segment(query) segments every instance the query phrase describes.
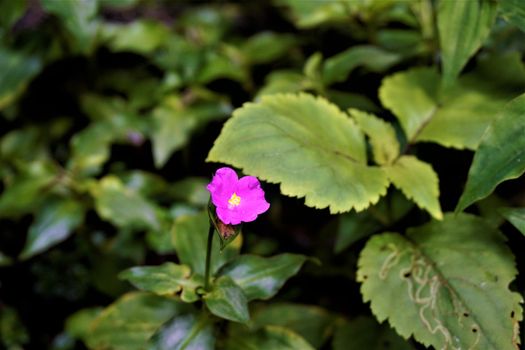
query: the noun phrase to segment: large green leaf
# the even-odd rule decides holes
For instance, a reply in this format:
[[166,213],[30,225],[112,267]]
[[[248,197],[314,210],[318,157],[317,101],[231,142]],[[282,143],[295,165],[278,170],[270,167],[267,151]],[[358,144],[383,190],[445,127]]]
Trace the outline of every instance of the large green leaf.
[[204,300],[210,312],[219,317],[236,322],[246,323],[250,319],[248,307],[248,301],[242,289],[228,276],[222,276],[214,281],[211,291],[204,295]]
[[169,262],[156,266],[140,266],[131,268],[124,271],[119,274],[119,278],[123,279],[128,281],[141,290],[148,291],[161,295],[168,295],[182,292],[181,298],[185,301],[194,301],[196,300],[195,289],[202,284],[195,279],[191,277],[191,269],[185,265],[179,265]]
[[405,350],[414,349],[414,347],[398,335],[387,325],[383,324],[381,325],[371,317],[364,317],[362,316],[347,322],[342,323],[336,330],[333,340],[333,350],[360,350],[364,349],[371,350],[381,350],[385,349],[398,350]]
[[174,300],[147,293],[129,293],[120,298],[102,312],[92,323],[89,333],[85,335],[85,339],[89,347],[94,349],[131,350],[135,350],[145,349],[149,338],[167,321],[176,315],[186,313],[187,308],[186,304],[181,304]]
[[[206,252],[208,233],[210,225],[208,215],[203,211],[196,215],[180,217],[175,223],[173,227],[172,234],[173,243],[181,263],[190,266],[194,274],[198,274],[204,277],[205,267]],[[211,273],[213,274],[219,270],[224,264],[238,255],[242,241],[239,237],[221,252],[219,239],[215,238],[213,242],[211,261]]]
[[504,217],[518,229],[521,233],[525,235],[525,208],[502,208],[498,211],[503,214]]
[[446,147],[476,149],[486,128],[494,119],[499,109],[516,94],[503,88],[490,86],[478,76],[474,75],[460,79],[457,85],[450,89],[444,94],[440,94],[441,82],[438,74],[433,68],[416,68],[384,78],[379,93],[382,104],[393,112],[400,122],[407,137],[409,143],[424,141],[436,142]]
[[91,192],[95,200],[95,207],[99,215],[117,226],[122,227],[136,229],[149,229],[156,230],[160,229],[162,224],[161,220],[160,209],[153,203],[149,201],[135,192],[124,187],[120,179],[113,175],[108,175],[102,179],[92,187]]
[[513,24],[517,26],[523,31],[525,32],[525,3],[520,0],[501,0],[499,4],[500,4],[500,8],[501,14],[506,20]]
[[464,348],[509,350],[517,348],[519,327],[518,322],[522,319],[521,296],[507,289],[517,273],[511,251],[505,244],[505,237],[482,219],[467,214],[447,214],[443,221],[435,221],[420,227],[409,229],[405,237],[396,233],[386,233],[375,236],[368,242],[359,259],[358,281],[362,283],[361,290],[365,301],[371,301],[372,311],[380,322],[387,319],[400,335],[406,338],[412,335],[424,345],[439,348]]
[[439,180],[437,175],[429,164],[423,162],[413,156],[402,156],[389,166],[385,170],[393,184],[403,192],[407,197],[415,202],[419,207],[428,211],[434,218],[439,219],[443,217],[439,201]]
[[371,114],[354,109],[350,109],[349,113],[363,131],[369,138],[371,144],[375,162],[381,165],[390,163],[398,157],[400,149],[395,130],[392,125],[381,119]]
[[525,93],[505,106],[497,118],[486,131],[471,165],[465,189],[455,210],[461,211],[476,201],[489,195],[496,187],[501,182],[521,176],[525,171]]
[[255,331],[247,331],[229,336],[225,348],[227,350],[308,350],[314,350],[314,348],[303,338],[292,331],[282,327],[276,326],[267,326],[262,329]]
[[84,209],[81,203],[75,200],[61,199],[62,200],[48,201],[43,209],[37,213],[34,223],[30,226],[25,246],[21,254],[21,259],[26,259],[45,250],[54,245],[68,238],[81,223],[84,217]]
[[164,325],[152,338],[149,342],[148,350],[211,350],[215,349],[215,343],[214,330],[211,321],[206,314],[202,313],[199,317],[193,314],[178,315]]
[[386,70],[397,63],[401,60],[401,55],[373,46],[364,45],[360,46],[354,46],[338,54],[327,59],[324,63],[322,77],[325,84],[329,85],[333,83],[345,81],[350,73],[356,68],[360,66],[364,66],[369,70],[375,72],[381,72]]
[[252,255],[241,255],[227,264],[220,270],[219,274],[231,277],[242,289],[248,300],[259,299],[268,299],[275,295],[288,279],[297,273],[307,258],[302,255],[285,253],[268,258]]
[[456,78],[469,59],[482,44],[489,33],[496,16],[497,10],[497,3],[490,0],[462,1],[458,1],[440,0],[438,10],[437,19],[440,43],[442,54],[444,84],[448,84]]
[[332,333],[337,319],[335,316],[324,309],[316,306],[286,303],[278,303],[262,307],[253,317],[253,323],[255,327],[261,327],[271,325],[284,327],[297,333],[310,343],[314,348],[319,349]]
[[0,110],[2,110],[14,101],[25,89],[32,78],[39,73],[42,67],[42,62],[38,57],[28,55],[18,52],[13,51],[0,47]]
[[279,183],[283,194],[296,197],[305,197],[305,205],[317,208],[329,208],[332,213],[348,211],[352,209],[363,210],[387,192],[388,180],[381,168],[367,166],[364,137],[354,121],[336,107],[321,97],[316,98],[307,94],[277,94],[262,97],[260,102],[246,104],[235,111],[232,118],[228,120],[210,152],[207,161],[224,162],[243,169],[246,173],[255,175],[268,182]]

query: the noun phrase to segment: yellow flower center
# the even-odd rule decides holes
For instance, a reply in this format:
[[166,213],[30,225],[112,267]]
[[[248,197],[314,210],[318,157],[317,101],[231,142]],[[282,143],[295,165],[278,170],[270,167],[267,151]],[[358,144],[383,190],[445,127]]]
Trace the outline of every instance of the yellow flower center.
[[233,193],[231,197],[228,201],[228,202],[230,205],[230,207],[235,207],[239,205],[241,200],[241,197],[237,196],[236,193]]

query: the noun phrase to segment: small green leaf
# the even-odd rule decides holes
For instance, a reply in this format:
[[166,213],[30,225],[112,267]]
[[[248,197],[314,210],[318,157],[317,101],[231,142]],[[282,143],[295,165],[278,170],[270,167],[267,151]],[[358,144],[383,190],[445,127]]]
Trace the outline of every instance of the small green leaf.
[[332,213],[348,211],[352,209],[361,210],[378,201],[386,192],[389,180],[380,168],[367,165],[364,137],[359,129],[351,119],[334,105],[320,97],[316,98],[307,94],[275,94],[261,97],[260,102],[246,104],[235,111],[232,118],[228,120],[210,152],[207,161],[223,162],[243,169],[245,173],[252,174],[268,182],[279,183],[283,194],[296,197],[305,197],[305,205],[317,208],[329,208]]
[[366,67],[369,71],[376,72],[381,72],[386,70],[396,64],[401,60],[401,56],[396,53],[387,51],[378,47],[367,45],[354,46],[338,54],[327,59],[324,64],[322,76],[325,84],[329,85],[333,83],[345,81],[351,72],[356,68],[360,66]]
[[525,3],[520,0],[502,0],[499,2],[501,15],[505,20],[517,26],[523,31],[525,32]]
[[271,32],[261,32],[251,37],[244,42],[241,48],[241,51],[252,64],[266,63],[274,61],[288,53],[295,43],[296,41],[293,35],[285,34],[279,34]]
[[441,86],[441,80],[436,70],[429,68],[417,68],[398,73],[384,78],[379,93],[382,104],[393,112],[400,122],[407,137],[409,143],[425,141],[436,142],[446,147],[476,150],[486,128],[494,119],[497,113],[504,104],[514,97],[515,93],[504,88],[487,85],[487,79],[474,74],[461,78],[455,86],[443,94],[439,93]]
[[199,177],[188,177],[170,185],[169,189],[169,193],[174,199],[183,201],[196,206],[203,207],[207,205],[210,197],[210,195],[205,186],[209,183],[209,178]]
[[17,97],[21,95],[29,83],[31,79],[37,75],[42,68],[42,63],[39,57],[27,55],[23,53],[13,51],[0,47],[0,110],[2,110],[13,102]]
[[253,323],[256,327],[271,326],[280,326],[293,331],[304,338],[316,349],[320,349],[325,342],[332,333],[336,321],[336,317],[324,309],[316,306],[286,303],[279,303],[262,307],[253,317]]
[[220,270],[219,274],[231,277],[241,288],[249,301],[256,299],[268,299],[274,296],[289,278],[296,274],[307,259],[305,256],[294,254],[285,253],[268,258],[252,255],[242,255],[228,263]]
[[166,99],[162,105],[156,108],[153,112],[153,119],[155,120],[156,126],[152,136],[154,161],[157,168],[161,167],[167,162],[173,151],[182,148],[188,142],[191,131],[196,127],[196,120],[189,115],[178,99],[172,96]]
[[84,217],[84,209],[82,204],[78,201],[67,199],[60,199],[62,200],[48,201],[43,209],[37,213],[34,223],[30,226],[26,243],[24,248],[20,256],[23,260],[38,254],[68,238],[81,223]]
[[108,175],[100,180],[91,190],[93,196],[95,200],[95,207],[99,215],[104,219],[111,222],[117,226],[122,227],[136,229],[148,229],[157,230],[161,228],[161,223],[159,213],[159,209],[156,205],[134,192],[124,187],[120,179],[112,175]]
[[243,323],[249,322],[250,317],[248,307],[248,301],[241,287],[236,284],[233,279],[227,276],[221,276],[214,281],[211,292],[204,295],[204,300],[211,313],[219,317],[232,321]]
[[146,55],[152,53],[161,47],[165,42],[169,40],[170,33],[168,27],[160,21],[144,20],[136,20],[125,24],[110,24],[106,23],[102,28],[102,35],[108,46],[111,50],[116,52],[125,51],[133,52]]
[[93,48],[94,41],[98,27],[97,23],[94,19],[98,9],[98,0],[67,1],[42,0],[41,3],[44,10],[57,16],[75,40],[75,47],[80,51],[84,53],[90,52]]
[[469,59],[479,48],[488,35],[496,17],[497,11],[497,3],[490,0],[462,1],[458,1],[440,0],[438,10],[437,19],[440,43],[442,53],[443,69],[443,77],[445,85],[449,85],[458,75]]
[[434,221],[420,227],[409,229],[405,236],[395,233],[386,233],[372,237],[363,250],[359,259],[358,281],[362,283],[361,292],[365,301],[371,301],[371,309],[380,323],[386,319],[404,339],[412,336],[427,347],[442,348],[464,348],[512,350],[517,348],[519,327],[518,323],[522,319],[521,296],[507,289],[517,273],[513,255],[505,243],[505,237],[497,230],[480,218],[464,214],[447,214],[442,221]]
[[56,175],[51,167],[47,163],[41,162],[33,162],[28,168],[17,175],[12,184],[6,184],[4,191],[0,194],[0,218],[5,217],[15,218],[21,215],[31,212],[41,204],[46,197],[47,192],[51,188]]
[[99,307],[93,307],[80,310],[69,316],[66,321],[65,325],[65,329],[68,334],[74,338],[84,340],[90,331],[90,326],[93,321],[102,313],[103,308]]
[[385,171],[394,185],[402,191],[405,196],[413,201],[421,208],[428,211],[435,219],[442,219],[443,215],[441,209],[439,201],[439,180],[436,174],[430,165],[421,161],[413,156],[402,156],[394,162],[391,166],[385,167]]
[[501,208],[499,211],[504,217],[518,229],[521,233],[525,235],[525,208]]
[[471,165],[466,186],[455,211],[462,211],[471,204],[489,195],[496,187],[501,182],[521,176],[525,171],[525,93],[505,106],[501,111],[498,117],[489,127],[485,133]]
[[256,331],[248,331],[240,332],[227,338],[226,350],[269,350],[273,349],[277,350],[315,350],[304,338],[290,330],[277,326],[267,326]]
[[194,291],[200,284],[195,280],[190,278],[191,272],[190,267],[183,265],[179,265],[169,262],[156,266],[140,266],[131,268],[124,271],[119,274],[119,278],[128,281],[141,290],[152,292],[161,295],[168,295],[178,293],[187,288]]
[[1,252],[0,253],[0,266],[6,266],[11,264],[12,263],[12,259],[5,255]]
[[217,216],[216,212],[216,208],[210,199],[208,203],[208,214],[210,221],[210,225],[213,225],[219,239],[220,243],[220,249],[222,253],[226,246],[235,241],[238,235],[242,234],[242,223],[237,225],[226,224],[221,221]]
[[[201,212],[196,215],[180,217],[175,223],[173,227],[172,234],[173,243],[178,256],[182,263],[191,267],[193,274],[197,274],[204,276],[208,232],[210,223],[206,212]],[[211,273],[213,274],[227,262],[238,255],[242,241],[238,239],[228,246],[221,252],[220,249],[220,243],[218,239],[214,239],[213,242],[211,261]]]
[[415,349],[412,345],[395,333],[388,325],[384,324],[380,325],[376,320],[371,317],[364,317],[362,316],[342,324],[336,330],[333,340],[333,350],[382,350],[387,348],[393,350],[404,350]]
[[128,293],[120,298],[108,307],[92,322],[90,330],[85,336],[88,347],[99,349],[126,350],[135,350],[146,349],[148,341],[155,332],[167,321],[176,315],[187,313],[187,306],[172,299],[162,297],[147,293]]
[[215,341],[213,325],[205,313],[201,313],[199,317],[193,314],[180,315],[175,317],[169,321],[153,336],[149,342],[148,350],[211,350],[215,349]]
[[29,4],[24,1],[4,1],[0,3],[0,26],[4,29],[10,30],[13,25],[21,18],[27,9]]
[[374,218],[373,214],[371,214],[370,209],[359,213],[353,212],[345,213],[340,215],[335,244],[334,249],[335,253],[338,254],[357,241],[370,235],[382,227],[382,224]]
[[370,138],[375,162],[380,165],[389,164],[397,158],[399,154],[399,143],[397,139],[396,133],[392,125],[379,118],[374,115],[354,109],[350,109],[349,113],[366,135]]
[[2,345],[9,350],[12,349],[24,349],[23,344],[24,345],[30,341],[29,335],[26,329],[22,323],[15,309],[7,306],[2,306],[0,316],[0,345]]

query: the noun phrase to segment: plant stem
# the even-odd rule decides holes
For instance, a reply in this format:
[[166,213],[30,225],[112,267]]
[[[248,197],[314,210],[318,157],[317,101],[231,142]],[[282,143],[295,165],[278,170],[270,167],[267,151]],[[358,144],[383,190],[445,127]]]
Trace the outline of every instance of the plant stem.
[[210,226],[208,235],[207,248],[206,256],[205,275],[205,283],[204,287],[205,291],[209,291],[210,283],[210,268],[212,249],[212,245],[214,233],[215,228],[214,227],[210,221]]

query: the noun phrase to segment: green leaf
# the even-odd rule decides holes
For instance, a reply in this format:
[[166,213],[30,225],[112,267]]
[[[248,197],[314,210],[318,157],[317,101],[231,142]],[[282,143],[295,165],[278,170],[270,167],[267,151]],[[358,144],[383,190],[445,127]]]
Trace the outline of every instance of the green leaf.
[[0,345],[4,346],[10,350],[23,349],[23,345],[30,341],[29,335],[26,329],[22,323],[15,309],[7,306],[2,306],[0,314]]
[[415,349],[412,345],[403,339],[398,335],[387,325],[383,324],[381,325],[371,317],[367,317],[361,316],[340,325],[336,331],[333,340],[333,350],[360,350],[364,349],[371,350],[382,350],[387,348],[393,350],[404,350]]
[[455,1],[441,0],[438,7],[437,20],[441,50],[442,51],[443,77],[445,85],[449,85],[458,75],[469,59],[480,47],[485,39],[488,35],[493,24],[497,13],[497,3],[490,0],[468,1]]
[[332,2],[316,1],[286,0],[279,0],[277,3],[288,7],[291,12],[291,16],[296,26],[300,28],[310,28],[332,22],[343,22],[348,20],[348,9],[346,6],[349,1]]
[[292,331],[282,327],[274,326],[267,326],[262,329],[250,332],[247,331],[228,337],[226,346],[226,350],[269,350],[273,349],[286,350],[314,350],[314,348],[303,338]]
[[307,259],[305,256],[294,254],[285,253],[268,258],[252,255],[241,255],[227,264],[220,270],[219,275],[223,275],[231,277],[242,289],[248,301],[256,299],[268,299],[274,296],[289,278],[296,274]]
[[169,191],[170,195],[174,198],[188,203],[197,206],[203,207],[207,205],[210,197],[210,195],[205,186],[209,183],[209,178],[199,177],[188,177],[184,179],[171,184]]
[[397,139],[396,133],[392,125],[379,118],[374,115],[354,109],[350,109],[349,113],[366,135],[370,138],[375,162],[380,165],[389,164],[397,158],[399,154],[399,143]]
[[[207,241],[209,226],[209,219],[205,211],[196,215],[180,217],[175,223],[173,227],[172,234],[173,243],[180,262],[191,267],[193,273],[204,276],[205,270],[205,265]],[[211,273],[213,274],[219,270],[224,264],[238,255],[242,241],[238,239],[228,246],[221,252],[219,240],[214,239],[213,242],[211,261]]]
[[382,170],[377,167],[367,166],[364,137],[351,118],[321,97],[316,98],[307,94],[277,94],[262,97],[260,102],[246,104],[235,111],[232,118],[227,121],[206,160],[230,164],[271,183],[280,183],[281,192],[286,195],[297,197],[305,197],[305,205],[317,208],[330,208],[331,213],[348,211],[352,209],[361,210],[378,201],[380,197],[385,194],[388,180]]
[[258,328],[270,325],[283,327],[293,331],[304,338],[316,349],[320,349],[331,334],[335,325],[336,317],[324,309],[316,306],[287,303],[279,303],[262,307],[253,317],[253,325]]
[[159,208],[154,204],[141,196],[137,193],[125,188],[120,179],[112,175],[108,175],[100,180],[91,190],[91,192],[95,200],[95,207],[99,215],[104,219],[119,227],[137,229],[146,229],[159,230],[161,226]]
[[89,335],[91,323],[102,313],[103,308],[99,307],[93,307],[80,310],[76,312],[67,318],[65,325],[65,329],[68,334],[74,338],[83,340]]
[[440,95],[441,83],[438,73],[434,69],[428,68],[416,68],[387,77],[383,80],[379,93],[382,104],[393,112],[400,122],[407,137],[409,143],[424,141],[436,142],[446,147],[475,150],[478,146],[484,132],[487,127],[494,119],[497,112],[515,95],[502,88],[495,88],[476,75],[466,76],[444,94]]
[[27,9],[29,4],[24,1],[5,1],[0,3],[0,26],[4,29],[10,30],[13,25],[21,18]]
[[257,99],[264,95],[267,95],[279,93],[294,93],[299,92],[305,89],[306,85],[306,80],[303,74],[298,73],[294,71],[284,70],[281,71],[277,70],[268,74],[265,78],[265,83],[259,91],[258,90]]
[[180,292],[184,289],[189,289],[182,294],[187,295],[194,292],[197,287],[201,285],[197,280],[190,278],[191,272],[189,267],[185,265],[179,265],[169,262],[156,266],[140,266],[131,268],[124,271],[119,274],[119,278],[128,281],[136,287],[142,290],[152,292],[161,295],[172,295]]
[[68,238],[82,222],[84,217],[84,209],[82,204],[78,201],[67,199],[59,199],[61,200],[48,201],[43,209],[37,213],[34,223],[30,226],[25,246],[20,256],[23,260],[38,254]]
[[496,119],[487,129],[471,164],[465,189],[455,210],[462,211],[471,204],[489,195],[496,187],[501,182],[521,176],[525,171],[525,93],[505,106]]
[[214,281],[211,291],[204,295],[204,300],[207,307],[211,313],[219,317],[232,321],[243,323],[249,322],[250,317],[248,307],[248,301],[240,286],[235,283],[233,279],[227,276],[221,276]]
[[525,208],[501,208],[499,211],[504,217],[518,229],[521,233],[525,235]]
[[370,209],[359,213],[351,212],[342,214],[339,218],[339,224],[337,230],[337,234],[334,249],[336,254],[340,253],[348,247],[359,240],[372,234],[382,227],[382,224],[374,218],[373,214],[371,214]]
[[32,211],[40,205],[46,197],[47,192],[51,188],[56,175],[51,167],[47,163],[39,162],[33,162],[27,169],[18,174],[15,178],[13,183],[6,185],[4,190],[0,196],[0,218],[6,217],[15,218],[21,215],[26,214]]
[[96,0],[68,1],[42,0],[41,3],[44,10],[55,15],[60,19],[62,23],[73,36],[75,40],[75,45],[82,53],[88,53],[94,48],[93,46],[96,33],[98,27],[96,21],[94,19],[98,9],[98,1]]
[[12,263],[12,259],[5,255],[3,254],[5,253],[0,252],[0,267],[2,266],[6,266],[11,264]]
[[502,17],[509,22],[519,27],[523,31],[525,32],[525,3],[520,0],[502,0],[499,2],[500,6],[500,12]]
[[261,32],[251,37],[244,42],[241,47],[241,51],[252,64],[268,63],[274,61],[288,53],[296,42],[293,35],[285,34],[279,34],[271,32]]
[[123,24],[105,24],[102,28],[102,35],[110,50],[116,52],[127,51],[145,55],[151,54],[162,46],[165,42],[169,40],[170,34],[169,28],[160,21],[144,20],[136,20],[129,23]]
[[152,338],[149,342],[148,350],[211,350],[215,349],[215,339],[213,326],[210,319],[203,312],[198,316],[192,314],[180,315],[175,317],[164,325]]
[[356,68],[363,65],[368,70],[374,72],[381,72],[386,70],[396,64],[401,60],[401,56],[396,53],[387,51],[378,47],[367,45],[354,46],[336,55],[329,58],[324,62],[322,75],[324,83],[327,85],[338,82],[342,82],[346,80],[351,72]]
[[518,347],[518,322],[522,319],[521,296],[507,289],[517,273],[512,253],[505,243],[505,237],[482,219],[467,214],[447,214],[443,221],[434,221],[420,227],[408,229],[406,236],[395,233],[386,233],[372,237],[363,250],[359,259],[358,281],[362,283],[361,292],[365,301],[371,301],[372,312],[381,323],[388,318],[391,325],[405,338],[414,335],[415,339],[427,346],[438,348],[465,348],[510,350]]
[[32,78],[38,74],[42,68],[42,62],[37,56],[27,55],[23,53],[13,51],[0,47],[0,111],[8,106],[23,93]]
[[128,350],[138,350],[146,348],[148,340],[164,323],[176,315],[182,314],[187,312],[187,306],[174,300],[146,293],[128,293],[120,298],[102,312],[92,323],[90,331],[85,337],[88,347],[97,349]]
[[413,156],[402,156],[394,162],[391,166],[385,167],[385,171],[394,185],[401,190],[406,197],[414,201],[420,208],[428,211],[435,219],[442,219],[443,215],[441,209],[439,201],[439,180],[436,174],[430,165],[421,161]]

